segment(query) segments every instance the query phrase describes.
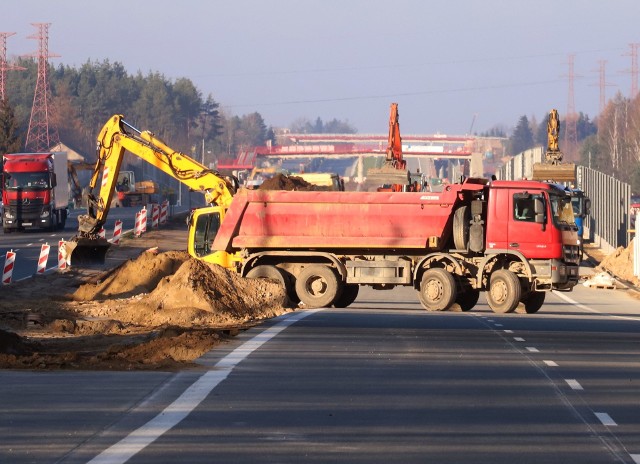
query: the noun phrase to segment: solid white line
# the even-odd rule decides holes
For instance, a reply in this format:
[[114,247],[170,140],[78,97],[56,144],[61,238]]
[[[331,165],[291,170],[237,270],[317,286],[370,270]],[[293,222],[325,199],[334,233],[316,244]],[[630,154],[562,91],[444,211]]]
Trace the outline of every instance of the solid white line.
[[235,366],[243,360],[250,354],[290,325],[318,311],[319,310],[309,310],[302,312],[296,313],[258,334],[246,342],[216,363],[213,369],[204,374],[181,394],[176,400],[150,421],[134,431],[117,443],[106,449],[90,461],[91,464],[122,464],[149,445],[184,419],[210,394],[213,389],[229,375]]
[[609,314],[593,309],[587,306],[577,302],[574,300],[568,297],[561,292],[556,291],[552,291],[553,294],[559,297],[569,303],[579,308],[589,312],[602,315],[606,315],[610,317],[619,319],[636,321],[640,321],[640,319],[636,317],[629,317]]
[[558,367],[558,364],[556,362],[549,360],[545,360],[543,361],[547,366],[552,367]]
[[520,342],[524,342],[525,340],[524,338],[520,337],[514,337],[514,340]]
[[595,413],[596,417],[601,421],[603,425],[608,426],[617,426],[617,423],[606,413]]
[[583,388],[577,380],[573,379],[565,379],[565,382],[574,390],[583,390]]
[[530,352],[539,352],[539,350],[537,348],[533,347],[526,347],[526,351],[527,350]]

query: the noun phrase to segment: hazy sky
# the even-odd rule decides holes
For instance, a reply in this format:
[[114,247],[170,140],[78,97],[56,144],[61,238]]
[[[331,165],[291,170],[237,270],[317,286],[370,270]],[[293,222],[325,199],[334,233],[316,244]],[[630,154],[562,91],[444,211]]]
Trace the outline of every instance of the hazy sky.
[[50,63],[79,66],[88,61],[121,62],[130,74],[158,72],[170,79],[188,77],[206,97],[210,93],[226,112],[237,115],[259,112],[270,126],[288,126],[299,118],[348,121],[361,133],[387,133],[389,104],[398,102],[402,133],[462,135],[472,130],[477,133],[498,125],[512,128],[523,114],[541,121],[552,107],[558,109],[562,118],[568,108],[569,82],[569,55],[575,55],[574,101],[576,110],[595,118],[599,110],[599,61],[606,60],[607,99],[619,92],[629,97],[631,86],[631,43],[640,43],[640,0],[314,0],[146,0],[96,2],[89,0],[1,0],[0,31],[17,33],[7,39],[8,58],[37,52],[39,41],[27,38],[38,31],[31,23],[50,23],[49,40]]

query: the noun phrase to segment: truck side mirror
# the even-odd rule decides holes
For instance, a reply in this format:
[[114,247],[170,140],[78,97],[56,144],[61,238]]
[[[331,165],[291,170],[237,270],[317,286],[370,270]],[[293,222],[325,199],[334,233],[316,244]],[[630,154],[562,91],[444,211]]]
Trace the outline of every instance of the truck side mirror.
[[590,215],[591,204],[591,200],[589,198],[585,198],[587,199],[584,199],[584,214],[585,216]]
[[52,187],[54,187],[54,189],[57,185],[57,181],[56,174],[54,173],[52,173],[51,184],[52,182]]

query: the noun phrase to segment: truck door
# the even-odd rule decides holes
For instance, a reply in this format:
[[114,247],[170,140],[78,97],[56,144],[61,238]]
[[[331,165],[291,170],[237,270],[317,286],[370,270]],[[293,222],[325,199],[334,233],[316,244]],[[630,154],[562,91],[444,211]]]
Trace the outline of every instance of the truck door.
[[530,258],[543,257],[548,255],[547,243],[548,242],[545,223],[547,219],[546,210],[546,203],[542,194],[522,191],[512,193],[510,204],[511,206],[509,225],[507,233],[507,240],[508,249],[521,252],[525,257]]

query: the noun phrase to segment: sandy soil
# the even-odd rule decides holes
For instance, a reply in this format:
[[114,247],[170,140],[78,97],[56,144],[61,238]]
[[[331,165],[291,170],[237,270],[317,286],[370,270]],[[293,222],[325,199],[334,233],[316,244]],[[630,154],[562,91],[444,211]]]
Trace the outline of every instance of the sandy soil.
[[171,369],[188,366],[195,359],[238,332],[264,320],[293,310],[283,291],[277,283],[262,279],[245,279],[216,265],[209,265],[189,257],[185,251],[147,251],[115,268],[89,278],[82,272],[71,270],[64,273],[53,273],[13,284],[0,293],[0,368],[72,369]]

